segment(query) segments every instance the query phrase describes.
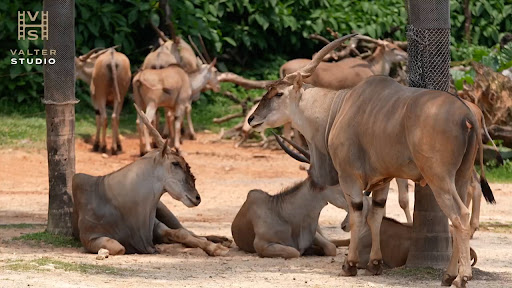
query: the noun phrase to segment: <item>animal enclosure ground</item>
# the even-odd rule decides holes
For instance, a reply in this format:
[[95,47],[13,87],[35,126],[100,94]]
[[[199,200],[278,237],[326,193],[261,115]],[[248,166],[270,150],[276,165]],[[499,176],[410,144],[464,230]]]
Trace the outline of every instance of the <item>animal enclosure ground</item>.
[[[95,259],[95,255],[83,253],[83,248],[69,247],[57,247],[32,240],[12,240],[21,235],[43,231],[47,220],[48,190],[46,150],[21,150],[4,148],[0,153],[0,287],[133,287],[387,287],[440,287],[441,271],[434,269],[397,269],[385,271],[383,276],[364,276],[364,270],[359,270],[359,276],[352,278],[339,277],[347,248],[339,248],[337,257],[305,257],[290,260],[261,258],[232,248],[226,257],[208,257],[202,250],[186,248],[178,244],[157,246],[161,253],[154,255],[130,255],[111,257],[101,261]],[[233,149],[233,141],[214,142],[218,135],[199,133],[197,141],[185,141],[182,148],[196,178],[198,190],[203,200],[197,208],[188,208],[165,194],[162,199],[186,227],[199,234],[216,234],[231,237],[230,224],[251,189],[259,188],[274,193],[306,177],[306,172],[298,168],[299,164],[282,152],[252,148]],[[512,184],[491,184],[498,204],[494,206],[483,204],[481,214],[482,228],[470,243],[479,256],[470,287],[512,287],[512,225],[510,216],[512,212]],[[78,138],[76,145],[76,171],[97,175],[109,173],[137,159],[138,140],[129,136],[122,144],[126,152],[114,158],[91,152],[91,146]],[[329,238],[346,238],[348,234],[341,231],[339,225],[346,212],[329,205],[321,214],[320,223]],[[405,222],[405,217],[398,205],[396,185],[393,181],[388,202],[387,215]],[[413,195],[411,186],[410,199],[413,206]]]

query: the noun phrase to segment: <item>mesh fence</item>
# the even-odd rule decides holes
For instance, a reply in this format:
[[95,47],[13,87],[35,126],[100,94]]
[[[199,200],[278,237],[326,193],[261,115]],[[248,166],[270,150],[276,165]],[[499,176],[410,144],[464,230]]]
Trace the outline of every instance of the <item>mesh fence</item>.
[[43,102],[46,104],[67,104],[79,102],[75,98],[75,72],[74,63],[75,49],[74,26],[74,0],[54,0],[50,1],[44,1],[43,11],[48,11],[48,18],[47,22],[48,28],[48,40],[44,41],[44,49],[47,49],[48,53],[45,57],[47,63],[44,67],[44,98]]
[[445,0],[425,0],[421,1],[410,1],[408,6],[409,22],[407,29],[408,48],[409,60],[408,66],[409,72],[409,86],[414,87],[448,91],[450,83],[450,32],[449,1]]

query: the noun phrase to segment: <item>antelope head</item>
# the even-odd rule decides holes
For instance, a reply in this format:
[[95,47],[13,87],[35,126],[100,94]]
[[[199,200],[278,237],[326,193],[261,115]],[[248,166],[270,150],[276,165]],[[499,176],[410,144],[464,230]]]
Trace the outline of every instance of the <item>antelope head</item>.
[[248,123],[257,130],[262,131],[267,128],[274,128],[285,124],[291,121],[291,109],[299,103],[303,90],[303,80],[311,76],[324,57],[333,50],[342,44],[346,40],[358,34],[350,34],[335,40],[325,46],[315,55],[310,63],[301,69],[293,73],[287,75],[283,78],[267,86],[267,92],[259,103],[258,107],[248,119]]
[[120,46],[118,45],[106,49],[100,48],[95,48],[91,50],[87,53],[78,57],[75,57],[75,72],[76,78],[80,79],[90,84],[95,63],[99,56],[105,53],[110,49],[114,49]]
[[140,118],[146,126],[151,134],[157,142],[158,149],[147,154],[143,157],[153,157],[154,173],[151,181],[160,181],[163,186],[163,192],[169,193],[172,198],[181,202],[188,207],[194,207],[199,205],[201,201],[200,196],[195,186],[195,177],[191,172],[188,164],[178,150],[170,149],[168,143],[168,139],[164,140],[157,130],[153,127],[144,113],[139,108],[135,103],[134,105]]
[[382,40],[374,39],[370,37],[362,35],[357,35],[357,39],[377,44],[383,51],[382,57],[389,63],[396,63],[406,61],[408,60],[408,54],[398,46],[394,43]]

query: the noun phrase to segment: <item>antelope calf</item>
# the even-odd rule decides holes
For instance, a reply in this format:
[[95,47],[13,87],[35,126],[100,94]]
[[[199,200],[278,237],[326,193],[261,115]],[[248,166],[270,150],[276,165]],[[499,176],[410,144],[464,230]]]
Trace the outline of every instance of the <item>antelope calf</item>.
[[118,52],[113,48],[109,48],[96,53],[97,49],[93,49],[88,53],[79,57],[75,57],[75,71],[77,78],[86,82],[90,87],[91,97],[96,116],[96,135],[93,147],[93,151],[97,151],[106,152],[106,132],[108,124],[106,106],[110,105],[114,108],[111,116],[112,134],[112,144],[111,151],[112,155],[116,155],[122,149],[119,130],[119,116],[121,112],[124,98],[130,86],[131,74],[129,59],[122,53]]

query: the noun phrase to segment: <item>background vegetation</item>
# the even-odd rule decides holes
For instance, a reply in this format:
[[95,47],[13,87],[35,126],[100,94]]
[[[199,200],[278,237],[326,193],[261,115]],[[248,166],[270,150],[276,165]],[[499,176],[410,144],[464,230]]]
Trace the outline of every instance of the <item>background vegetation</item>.
[[[172,10],[172,18],[178,33],[184,36],[202,35],[211,56],[217,56],[220,70],[227,70],[256,79],[277,79],[279,66],[289,59],[300,57],[309,57],[323,45],[307,38],[310,33],[317,33],[328,37],[327,26],[343,35],[355,31],[376,38],[390,38],[405,41],[407,16],[403,0],[358,1],[338,0],[276,0],[260,1],[238,0],[182,0],[169,2]],[[30,145],[44,142],[45,135],[44,107],[40,100],[43,94],[42,66],[33,65],[10,65],[11,54],[10,49],[42,48],[42,41],[17,41],[17,10],[38,11],[42,9],[42,1],[26,0],[0,1],[0,49],[0,87],[0,146],[11,145]],[[99,1],[75,0],[75,33],[76,55],[83,54],[95,47],[105,47],[121,45],[120,51],[129,56],[132,66],[132,73],[136,71],[151,48],[157,42],[157,38],[149,23],[159,23],[159,0],[111,0]],[[504,33],[512,31],[512,0],[493,0],[471,1],[471,27],[467,36],[464,29],[465,19],[463,1],[451,0],[452,46],[452,60],[462,63],[478,61],[498,71],[512,66],[512,45],[500,51],[498,44]],[[194,105],[193,116],[198,129],[218,129],[218,125],[212,124],[211,119],[234,111],[233,104],[216,93],[206,92]],[[81,102],[77,106],[77,134],[91,134],[94,130],[94,120],[88,86],[77,80],[76,95]],[[134,114],[129,96],[121,116],[123,133],[135,132]],[[457,87],[461,88],[463,80],[471,82],[473,71],[453,73]],[[224,83],[222,88],[231,90],[239,97],[244,98],[250,93],[257,96],[261,91],[247,91]]]

